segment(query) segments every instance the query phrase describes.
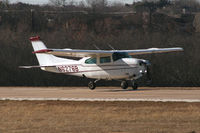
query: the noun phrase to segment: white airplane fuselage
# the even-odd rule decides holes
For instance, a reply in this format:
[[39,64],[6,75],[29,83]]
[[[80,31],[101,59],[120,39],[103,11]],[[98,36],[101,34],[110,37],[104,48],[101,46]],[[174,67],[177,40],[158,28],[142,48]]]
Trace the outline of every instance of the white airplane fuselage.
[[95,79],[107,79],[105,80],[119,79],[134,80],[139,78],[146,72],[146,68],[145,65],[141,64],[141,61],[145,62],[145,60],[138,59],[134,58],[122,58],[115,61],[111,60],[111,62],[107,63],[100,63],[97,59],[97,63],[93,64],[89,64],[85,63],[88,58],[89,60],[89,57],[84,57],[78,61],[74,60],[74,61],[63,62],[56,65],[54,66],[56,67],[43,67],[40,69],[51,72],[61,73],[69,75],[77,76],[81,77],[85,77]]

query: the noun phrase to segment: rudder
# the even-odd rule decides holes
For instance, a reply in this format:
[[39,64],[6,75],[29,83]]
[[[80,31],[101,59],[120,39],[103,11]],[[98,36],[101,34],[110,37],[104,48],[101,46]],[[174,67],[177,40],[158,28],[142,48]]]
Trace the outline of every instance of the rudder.
[[[45,54],[36,53],[36,56],[38,61],[40,65],[40,66],[47,65],[52,65],[53,63],[53,57],[54,59],[53,55]],[[34,51],[42,50],[46,50],[47,48],[43,42],[41,41],[39,36],[34,36],[36,37],[31,37],[30,40],[32,44]]]

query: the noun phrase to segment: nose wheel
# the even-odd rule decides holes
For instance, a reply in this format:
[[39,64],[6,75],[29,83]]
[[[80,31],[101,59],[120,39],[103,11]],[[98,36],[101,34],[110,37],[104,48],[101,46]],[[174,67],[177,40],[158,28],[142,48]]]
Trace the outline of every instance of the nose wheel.
[[[131,83],[131,87],[134,89],[132,90],[137,90],[138,89],[138,85],[135,80],[132,80]],[[127,89],[128,87],[128,82],[126,81],[122,81],[121,84],[121,88],[123,89]]]
[[138,85],[134,80],[130,82],[132,82],[132,85],[131,85],[133,89],[133,90],[137,90],[138,89]]

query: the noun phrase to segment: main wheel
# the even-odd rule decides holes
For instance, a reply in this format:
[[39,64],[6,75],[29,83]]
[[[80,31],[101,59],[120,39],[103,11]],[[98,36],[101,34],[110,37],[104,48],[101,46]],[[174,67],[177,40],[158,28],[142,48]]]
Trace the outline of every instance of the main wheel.
[[94,90],[96,87],[96,85],[94,81],[90,81],[88,84],[89,89]]
[[133,90],[137,90],[138,88],[138,84],[134,81],[132,81],[132,86]]
[[123,89],[127,89],[128,88],[128,84],[127,81],[122,81],[121,84],[121,88]]

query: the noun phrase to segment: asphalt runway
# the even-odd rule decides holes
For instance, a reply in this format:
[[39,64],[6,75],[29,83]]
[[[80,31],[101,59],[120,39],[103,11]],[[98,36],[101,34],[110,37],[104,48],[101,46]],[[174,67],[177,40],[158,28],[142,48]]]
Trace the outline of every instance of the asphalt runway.
[[98,87],[94,90],[90,90],[86,87],[0,87],[0,100],[52,100],[73,101],[152,101],[159,102],[157,101],[166,102],[200,102],[200,88],[180,87],[141,87],[137,90],[135,91],[130,89],[124,90],[119,87]]

